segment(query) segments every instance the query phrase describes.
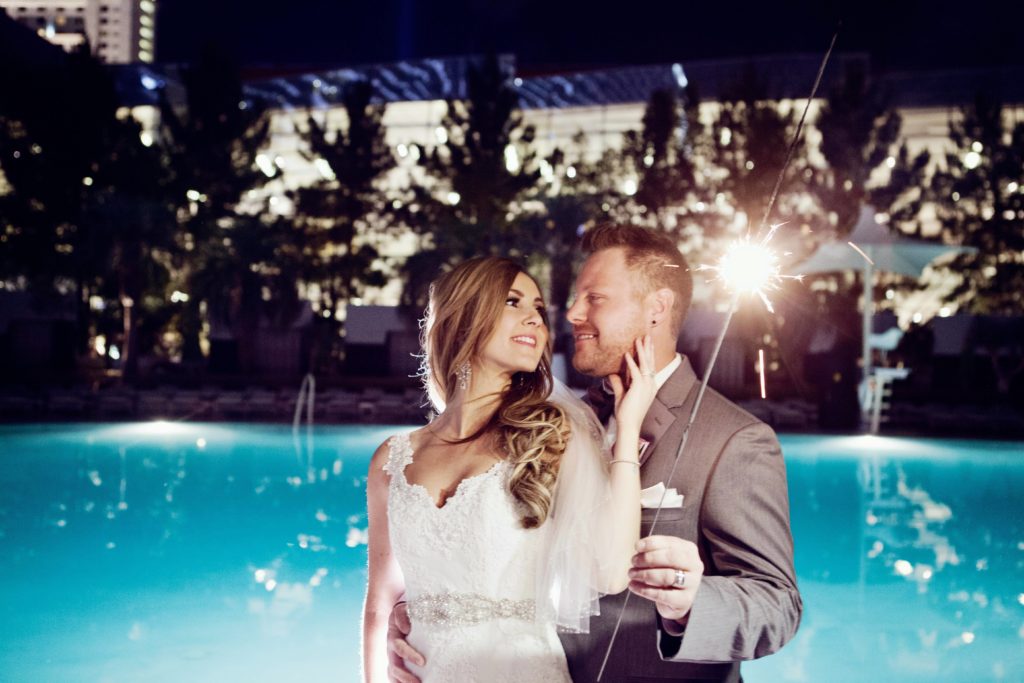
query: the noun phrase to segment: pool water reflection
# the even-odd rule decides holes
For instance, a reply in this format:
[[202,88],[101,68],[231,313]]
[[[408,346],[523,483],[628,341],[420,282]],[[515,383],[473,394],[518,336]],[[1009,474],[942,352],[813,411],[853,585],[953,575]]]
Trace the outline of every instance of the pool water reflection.
[[746,681],[1024,681],[1024,443],[920,440],[867,437],[830,437],[790,436],[782,438],[788,473],[798,578],[805,605],[804,620],[796,637],[780,654],[745,666]]
[[[318,427],[311,444],[284,427],[146,423],[125,425],[5,426],[0,433],[0,676],[10,681],[358,681],[359,609],[365,577],[365,472],[371,453],[395,427]],[[1024,443],[918,440],[862,437],[784,436],[799,582],[806,609],[799,634],[780,654],[743,666],[746,681],[1024,681]]]

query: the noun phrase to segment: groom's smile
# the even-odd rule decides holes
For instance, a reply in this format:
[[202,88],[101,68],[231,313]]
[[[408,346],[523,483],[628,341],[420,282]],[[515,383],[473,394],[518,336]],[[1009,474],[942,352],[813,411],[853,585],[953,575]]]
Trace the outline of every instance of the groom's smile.
[[624,355],[632,349],[633,341],[644,333],[641,303],[636,293],[635,276],[627,265],[623,249],[613,248],[596,252],[587,259],[577,279],[575,300],[567,312],[567,318],[573,326],[574,347],[573,366],[579,371],[592,376],[603,376],[621,371]]

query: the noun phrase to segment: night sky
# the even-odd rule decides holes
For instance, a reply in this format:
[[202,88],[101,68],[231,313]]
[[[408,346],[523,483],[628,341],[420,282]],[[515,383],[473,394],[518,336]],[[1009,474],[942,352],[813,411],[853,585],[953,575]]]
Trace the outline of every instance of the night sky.
[[892,70],[1024,63],[1024,4],[1014,2],[929,0],[793,1],[735,2],[712,0],[708,2],[625,0],[614,2],[563,0],[278,0],[273,1],[163,0],[158,4],[158,59],[164,63],[194,60],[203,44],[215,41],[247,66],[317,67],[340,66],[496,51],[516,54],[521,71],[559,70],[606,65],[656,63],[765,54],[823,52],[840,17],[844,24],[837,50],[869,53],[876,67]]

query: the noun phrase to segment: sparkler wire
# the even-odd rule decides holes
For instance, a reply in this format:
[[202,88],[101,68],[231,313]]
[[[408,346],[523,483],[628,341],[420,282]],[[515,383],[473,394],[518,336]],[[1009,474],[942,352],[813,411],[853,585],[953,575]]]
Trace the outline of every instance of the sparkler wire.
[[[731,320],[737,308],[740,293],[737,291],[729,308],[724,324],[718,337],[703,377],[697,397],[693,406],[679,445],[676,452],[672,467],[666,481],[671,481],[688,439],[689,432],[694,422],[716,360],[725,337]],[[623,604],[618,616],[612,636],[606,651],[597,678],[597,682],[601,680],[620,627],[631,593],[627,590]],[[663,492],[654,516],[648,535],[652,535],[659,518],[668,491],[667,487]]]
[[[677,449],[667,481],[671,481],[674,475],[699,409],[718,355],[733,316],[737,309],[741,291],[737,290],[734,295],[704,374],[697,396]],[[822,60],[790,147],[784,164],[780,171],[758,232],[766,225],[792,157],[795,147],[799,140],[810,105],[816,94],[839,33],[838,27]],[[632,593],[628,589],[620,610],[596,680],[600,683],[619,632],[624,614]],[[668,489],[663,492],[646,538],[653,536]]]

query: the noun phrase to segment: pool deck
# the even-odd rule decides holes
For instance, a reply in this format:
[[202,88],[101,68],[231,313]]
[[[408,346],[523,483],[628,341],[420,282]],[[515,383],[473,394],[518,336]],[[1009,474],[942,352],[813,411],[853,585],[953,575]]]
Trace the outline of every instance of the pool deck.
[[[297,390],[254,388],[240,390],[226,390],[216,387],[193,389],[160,387],[153,389],[113,388],[96,391],[85,388],[11,392],[0,392],[0,422],[49,421],[122,421],[167,420],[253,422],[292,422],[296,410]],[[314,403],[314,414],[318,422],[337,423],[414,423],[423,421],[428,411],[423,393],[415,388],[391,393],[378,389],[353,390],[332,389],[317,392]]]
[[[84,421],[145,421],[150,420],[291,423],[295,415],[297,392],[293,389],[252,388],[227,390],[216,387],[193,389],[159,387],[151,389],[109,388],[98,391],[84,388],[0,389],[0,423]],[[1024,413],[1007,406],[954,405],[935,403],[916,404],[895,402],[884,417],[881,432],[888,434],[942,436],[1008,439],[1024,437]],[[328,389],[317,392],[314,403],[315,422],[329,424],[422,424],[430,412],[422,390],[409,388],[391,390],[369,389]],[[798,399],[772,400],[751,399],[738,402],[742,407],[780,432],[819,433],[818,407],[810,401]]]

